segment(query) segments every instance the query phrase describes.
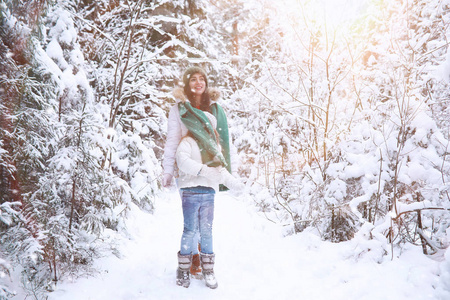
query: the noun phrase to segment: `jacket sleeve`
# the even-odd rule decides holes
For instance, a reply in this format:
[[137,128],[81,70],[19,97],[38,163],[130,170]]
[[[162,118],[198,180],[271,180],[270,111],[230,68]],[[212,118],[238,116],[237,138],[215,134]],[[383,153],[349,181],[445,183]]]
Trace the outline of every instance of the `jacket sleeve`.
[[203,164],[193,159],[192,156],[193,151],[200,151],[197,146],[197,149],[192,149],[195,145],[189,142],[188,138],[184,138],[180,143],[176,152],[176,160],[178,168],[184,173],[194,176],[198,175],[203,166]]
[[240,179],[235,177],[228,172],[226,168],[222,168],[221,171],[221,183],[231,190],[240,191],[242,191],[245,187],[245,186],[240,180]]
[[166,141],[165,145],[164,152],[163,166],[164,172],[169,174],[174,175],[175,161],[175,157],[178,146],[182,137],[181,125],[179,121],[179,117],[178,106],[174,105],[171,109],[169,113],[168,120],[168,125]]

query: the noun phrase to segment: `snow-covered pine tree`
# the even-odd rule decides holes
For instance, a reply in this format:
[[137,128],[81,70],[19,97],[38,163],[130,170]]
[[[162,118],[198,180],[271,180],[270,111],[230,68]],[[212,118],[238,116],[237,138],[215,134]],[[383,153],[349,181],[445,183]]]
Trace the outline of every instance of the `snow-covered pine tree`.
[[9,263],[0,257],[0,276],[1,274],[0,281],[0,299],[8,299],[14,296],[14,292],[11,291],[5,284],[4,279],[8,278],[9,279],[10,278],[11,266]]
[[[2,233],[2,246],[11,259],[22,266],[25,288],[36,296],[51,288],[60,277],[70,273],[76,275],[81,266],[85,269],[100,250],[114,247],[108,239],[97,239],[105,228],[119,229],[126,209],[131,203],[132,191],[128,184],[118,177],[101,162],[105,159],[102,155],[108,148],[105,137],[110,133],[102,114],[102,106],[98,107],[85,70],[85,62],[77,40],[77,30],[74,26],[73,18],[75,11],[68,1],[62,1],[52,6],[27,4],[7,3],[2,7],[3,24],[6,34],[23,38],[27,41],[19,51],[10,47],[15,63],[22,63],[24,71],[16,77],[9,102],[14,135],[10,142],[13,164],[18,169],[15,178],[20,184],[19,194],[22,204],[22,217]],[[24,21],[24,6],[35,7],[36,22],[31,25]]]
[[[25,165],[20,160],[23,154],[20,140],[26,140],[24,136],[19,134],[21,128],[16,114],[22,112],[19,108],[28,98],[26,91],[38,87],[35,81],[27,80],[31,54],[28,47],[32,44],[29,38],[30,32],[34,29],[40,14],[41,7],[34,2],[25,4],[12,1],[2,1],[0,5],[1,31],[1,79],[0,104],[1,112],[0,121],[1,153],[1,184],[2,192],[0,198],[1,212],[0,233],[2,258],[12,262],[16,264],[20,256],[25,254],[27,246],[31,245],[37,246],[36,242],[28,240],[31,235],[30,224],[20,208],[24,208],[23,194],[29,191],[34,181],[33,172],[25,181],[26,173]],[[13,239],[9,239],[9,233],[16,228],[23,233]],[[11,268],[12,264],[3,263],[3,274],[8,273]],[[5,297],[11,296],[6,287],[1,289]],[[11,210],[16,203],[20,204],[15,207],[17,212]],[[28,156],[33,157],[33,151]],[[25,113],[21,116],[27,118]],[[38,246],[33,248],[37,250]]]

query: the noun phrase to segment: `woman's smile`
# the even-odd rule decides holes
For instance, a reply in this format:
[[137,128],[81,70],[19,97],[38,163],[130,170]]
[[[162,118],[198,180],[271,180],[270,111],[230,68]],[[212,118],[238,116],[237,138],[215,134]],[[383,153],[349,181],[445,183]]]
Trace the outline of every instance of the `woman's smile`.
[[200,95],[202,95],[205,91],[206,87],[206,83],[205,79],[203,75],[199,73],[196,73],[191,76],[189,80],[189,86],[193,94]]

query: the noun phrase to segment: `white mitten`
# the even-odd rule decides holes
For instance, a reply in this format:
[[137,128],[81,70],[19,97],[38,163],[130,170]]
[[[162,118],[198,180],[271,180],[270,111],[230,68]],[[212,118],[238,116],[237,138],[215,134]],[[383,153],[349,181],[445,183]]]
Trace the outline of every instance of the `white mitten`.
[[222,168],[221,171],[221,183],[222,183],[228,188],[236,192],[241,193],[245,189],[245,185],[237,178],[233,176],[224,168]]
[[165,173],[164,175],[163,173],[162,184],[164,187],[168,187],[172,185],[172,180],[173,176],[171,174],[167,173]]
[[209,167],[205,165],[204,164],[201,170],[200,169],[199,175],[203,177],[206,177],[211,180],[215,181],[220,182],[221,178],[221,167]]

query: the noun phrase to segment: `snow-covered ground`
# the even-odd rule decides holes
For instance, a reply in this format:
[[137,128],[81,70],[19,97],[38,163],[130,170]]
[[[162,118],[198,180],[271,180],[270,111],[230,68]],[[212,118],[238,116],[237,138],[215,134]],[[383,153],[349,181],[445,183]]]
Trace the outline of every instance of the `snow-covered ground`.
[[179,246],[182,228],[182,215],[179,196],[176,191],[169,191],[167,197],[157,200],[155,213],[151,215],[135,210],[128,223],[132,239],[120,242],[123,256],[119,258],[112,256],[99,260],[96,267],[100,270],[97,276],[59,284],[57,290],[50,295],[50,300],[86,300],[181,299],[185,300],[194,299],[269,299],[273,300],[294,299],[344,299],[371,299],[375,300],[400,299],[450,299],[450,294],[443,282],[450,280],[450,260],[439,262],[422,255],[419,247],[407,250],[400,258],[387,256],[382,258],[376,251],[366,252],[367,245],[361,245],[357,240],[336,244],[322,241],[313,233],[305,233],[284,237],[282,228],[262,217],[245,197],[235,198],[226,193],[220,193],[216,198],[214,233],[214,242],[216,257],[216,274],[219,284],[218,290],[211,290],[201,281],[193,279],[188,289],[175,285],[176,256]]

